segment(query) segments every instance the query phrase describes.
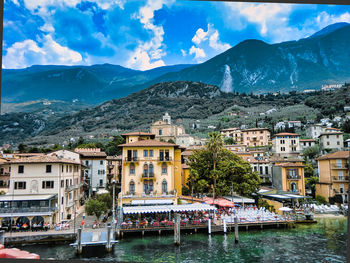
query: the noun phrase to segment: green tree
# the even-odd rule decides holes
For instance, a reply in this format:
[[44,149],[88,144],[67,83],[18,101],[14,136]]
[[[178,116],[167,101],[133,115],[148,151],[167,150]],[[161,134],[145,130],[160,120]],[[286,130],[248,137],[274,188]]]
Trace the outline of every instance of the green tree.
[[213,180],[214,184],[213,185],[213,199],[215,199],[215,193],[216,183],[222,174],[221,172],[216,171],[216,167],[217,159],[218,155],[222,152],[224,144],[221,134],[217,132],[212,132],[210,133],[209,134],[209,140],[206,146],[212,158],[213,164],[213,169],[214,170],[210,171],[210,176]]
[[118,135],[119,136],[114,136],[112,140],[106,145],[105,150],[107,154],[107,155],[112,156],[116,155],[120,155],[122,154],[122,150],[118,145],[125,143],[125,139],[122,136]]
[[325,197],[320,195],[316,195],[316,198],[315,199],[318,203],[323,204],[327,204],[326,198]]
[[307,163],[305,164],[304,173],[305,177],[312,177],[314,174],[314,170],[311,164]]
[[315,198],[316,188],[316,183],[319,182],[319,178],[315,176],[313,176],[309,178],[305,178],[305,185],[309,187],[310,188],[312,193],[312,197]]
[[29,152],[29,149],[27,145],[23,144],[19,144],[18,147],[18,151],[21,153],[25,153]]
[[319,149],[318,145],[314,145],[316,146],[309,147],[304,150],[303,153],[304,158],[306,158],[310,160],[312,160],[316,158],[319,154]]
[[85,210],[88,215],[95,215],[98,220],[100,220],[99,219],[103,213],[106,213],[108,209],[106,203],[98,200],[93,199],[89,199],[86,204],[85,206]]
[[166,142],[170,143],[175,144],[175,141],[172,139],[170,139]]
[[113,204],[113,199],[110,193],[105,193],[103,194],[97,195],[97,200],[106,204],[107,209],[111,209]]
[[212,166],[214,166],[212,153],[206,148],[194,152],[189,158],[188,164],[191,170],[187,184],[191,190],[192,184],[193,186],[194,192],[199,193],[208,192],[211,190],[210,185],[214,185],[216,186],[215,190],[217,195],[229,195],[231,192],[231,187],[238,194],[247,196],[258,191],[261,182],[257,172],[253,172],[250,164],[235,154],[223,148],[217,155],[215,173]]
[[236,143],[234,139],[232,138],[234,137],[226,137],[224,140],[224,144],[227,145],[232,145]]

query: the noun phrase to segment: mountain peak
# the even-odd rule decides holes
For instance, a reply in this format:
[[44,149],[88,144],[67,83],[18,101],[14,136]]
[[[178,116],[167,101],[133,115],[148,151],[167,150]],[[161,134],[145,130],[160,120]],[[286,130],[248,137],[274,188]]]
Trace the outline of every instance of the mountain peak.
[[337,30],[347,26],[350,26],[350,24],[345,22],[340,22],[338,23],[337,23],[329,25],[326,27],[315,33],[309,37],[307,38],[316,38],[324,36],[329,34]]

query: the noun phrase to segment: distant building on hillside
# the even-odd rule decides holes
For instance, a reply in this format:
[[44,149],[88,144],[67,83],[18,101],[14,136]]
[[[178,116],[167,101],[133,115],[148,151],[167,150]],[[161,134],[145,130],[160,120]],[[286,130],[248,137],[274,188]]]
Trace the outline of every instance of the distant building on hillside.
[[150,130],[152,134],[155,134],[155,139],[165,141],[172,140],[175,142],[177,136],[185,134],[185,130],[183,126],[180,126],[173,124],[172,125],[171,116],[166,112],[162,120],[159,120],[155,122],[151,125]]
[[299,140],[300,142],[300,149],[302,153],[306,148],[315,146],[315,140],[313,139],[301,139]]
[[300,136],[299,134],[283,132],[284,133],[279,133],[274,135],[272,139],[272,152],[275,154],[282,156],[294,155],[298,155],[300,152],[300,142],[299,140]]
[[322,86],[321,90],[324,91],[331,91],[342,88],[343,86],[343,84],[328,84],[326,85],[322,85]]
[[270,133],[269,129],[265,128],[254,128],[250,129],[247,129],[242,131],[243,135],[243,144],[249,146],[266,146],[269,144],[270,138]]

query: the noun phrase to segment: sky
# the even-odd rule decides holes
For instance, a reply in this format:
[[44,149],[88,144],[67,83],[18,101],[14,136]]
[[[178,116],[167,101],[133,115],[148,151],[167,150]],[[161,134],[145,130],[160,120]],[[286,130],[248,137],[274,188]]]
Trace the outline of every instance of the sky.
[[221,53],[247,39],[259,39],[271,44],[304,38],[331,24],[338,22],[350,22],[350,6],[259,3],[240,3],[173,0],[100,0],[91,1],[70,0],[5,0],[4,11],[3,54],[3,69],[25,68],[34,65],[88,65],[110,63],[138,70],[146,70],[162,66],[178,64],[194,64],[201,63]]

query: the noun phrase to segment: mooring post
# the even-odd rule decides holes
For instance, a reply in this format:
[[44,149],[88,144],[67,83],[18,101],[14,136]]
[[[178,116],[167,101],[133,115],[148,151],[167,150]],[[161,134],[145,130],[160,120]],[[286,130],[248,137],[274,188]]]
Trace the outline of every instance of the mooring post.
[[225,234],[227,231],[226,219],[223,219],[223,230]]
[[107,237],[106,250],[107,252],[111,252],[112,251],[111,236],[111,228],[110,224],[108,224],[107,229]]
[[175,216],[174,233],[174,244],[178,246],[180,245],[180,214],[176,213]]
[[235,228],[235,243],[238,243],[239,239],[238,232],[238,218],[236,217],[234,218]]
[[77,254],[82,254],[82,251],[83,249],[81,241],[82,237],[82,230],[81,226],[78,230],[77,235]]
[[208,233],[210,236],[211,232],[211,219],[208,219]]

